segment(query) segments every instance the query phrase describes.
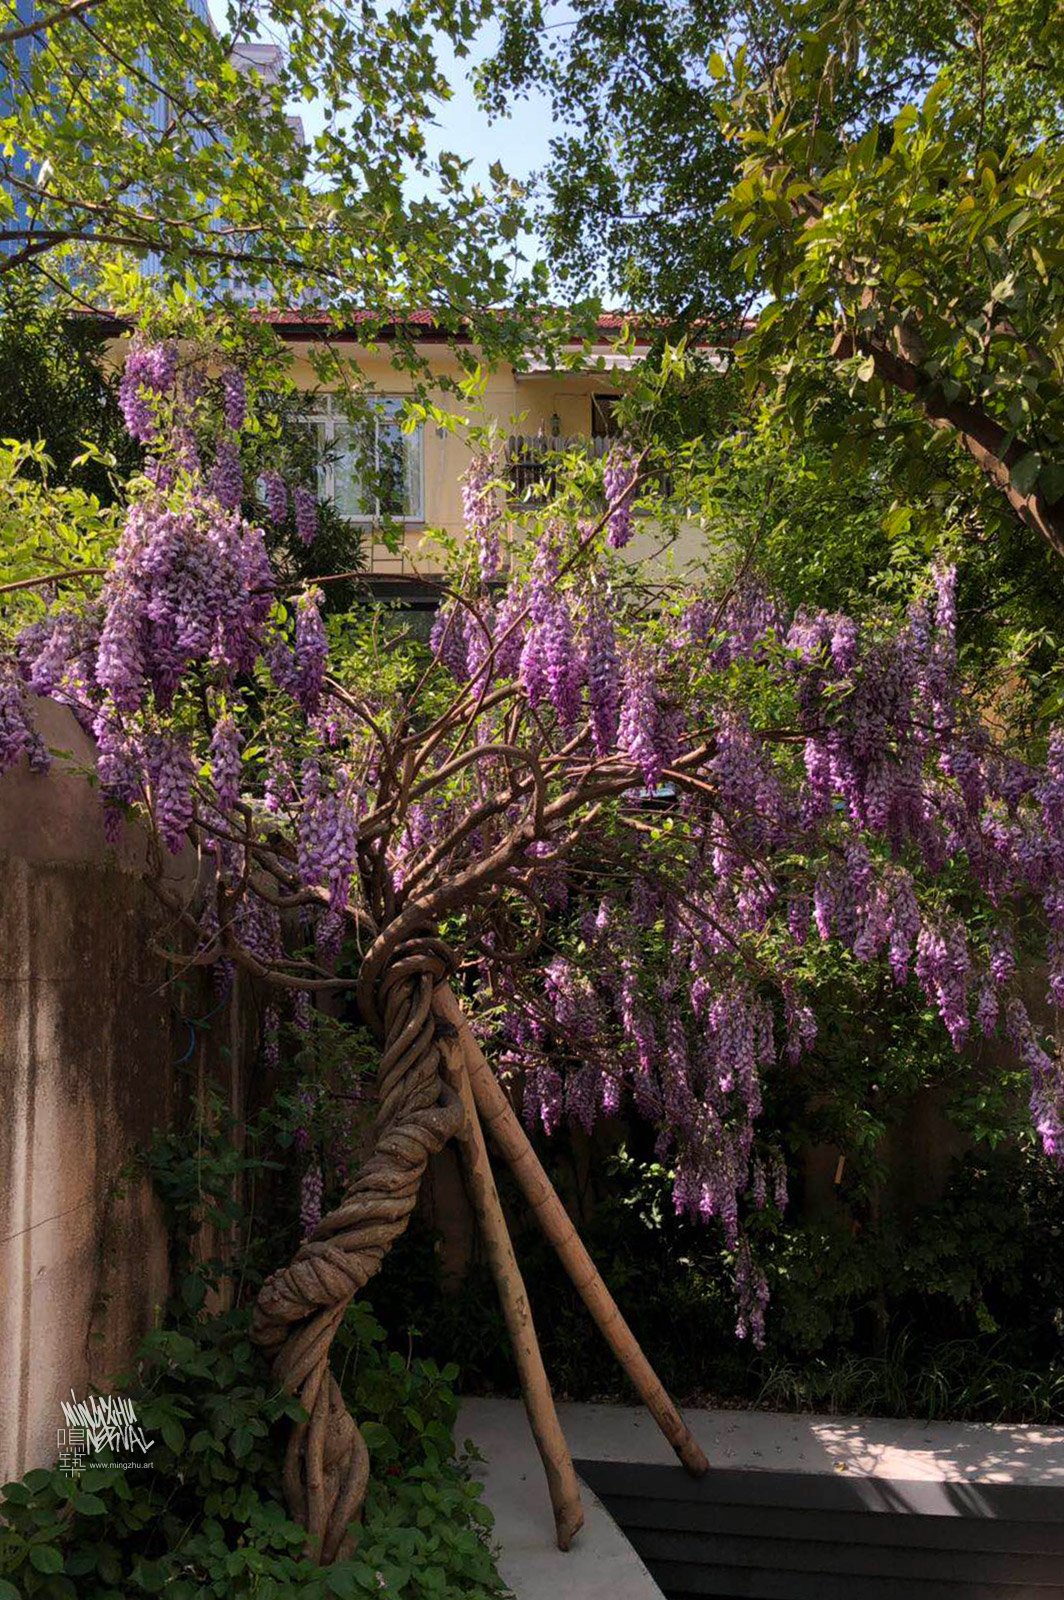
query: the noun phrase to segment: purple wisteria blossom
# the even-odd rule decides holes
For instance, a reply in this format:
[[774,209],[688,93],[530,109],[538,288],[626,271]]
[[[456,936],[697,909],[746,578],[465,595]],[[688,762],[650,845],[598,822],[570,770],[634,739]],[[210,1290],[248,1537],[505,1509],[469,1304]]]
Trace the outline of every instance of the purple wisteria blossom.
[[247,413],[247,400],[245,380],[242,372],[237,367],[227,367],[221,374],[221,383],[223,414],[227,427],[235,433],[243,428]]
[[360,808],[357,791],[343,773],[337,774],[335,782],[326,779],[318,762],[311,760],[304,764],[302,779],[302,804],[298,828],[298,856],[300,875],[306,885],[323,887],[328,890],[331,910],[341,913],[348,903],[355,866],[359,812]]
[[603,481],[607,504],[607,541],[614,549],[621,549],[630,542],[633,530],[632,487],[636,480],[638,458],[630,448],[624,445],[614,445],[604,463]]
[[596,754],[603,757],[615,750],[618,732],[621,685],[621,668],[614,627],[608,611],[608,602],[596,599],[588,616],[585,653],[592,734]]
[[564,594],[554,600],[544,624],[542,632],[543,666],[548,697],[563,727],[570,728],[576,723],[580,710],[580,699],[585,667],[582,655],[578,648],[568,603]]
[[192,762],[187,747],[178,738],[161,736],[150,752],[148,768],[152,784],[155,820],[164,843],[171,853],[178,853],[186,843],[193,819],[192,789],[194,774]]
[[292,491],[292,499],[297,536],[305,546],[310,546],[315,540],[318,529],[318,507],[316,495],[310,489],[298,484]]
[[243,740],[237,722],[232,713],[227,712],[217,720],[211,742],[211,770],[217,804],[222,811],[231,810],[239,798],[242,769],[241,755]]
[[28,759],[32,770],[39,772],[47,770],[51,759],[31,720],[17,672],[13,663],[0,661],[0,774],[24,756]]
[[624,666],[618,740],[620,748],[641,769],[647,788],[654,788],[660,783],[663,771],[674,753],[674,729],[662,704],[653,663],[648,650],[635,648],[630,651]]
[[170,341],[160,344],[144,344],[134,340],[128,352],[119,383],[118,401],[126,427],[132,437],[140,443],[149,444],[155,441],[159,423],[158,402],[172,391],[176,375],[178,355],[176,343]]
[[457,601],[449,601],[440,605],[436,612],[430,634],[430,646],[435,656],[457,682],[463,683],[469,680],[468,644],[463,607]]
[[500,538],[503,520],[503,510],[497,481],[501,468],[501,463],[496,453],[487,453],[474,457],[462,480],[462,500],[465,528],[477,547],[481,580],[487,584],[497,578],[501,567],[501,551]]
[[294,654],[294,688],[295,696],[308,714],[316,711],[321,698],[328,655],[328,641],[321,613],[324,597],[320,588],[312,587],[301,593],[297,599]]
[[286,519],[288,512],[288,492],[284,479],[280,473],[272,469],[263,474],[263,493],[268,516],[275,526],[282,524]]
[[226,510],[238,510],[242,500],[244,479],[239,447],[235,438],[226,438],[219,441],[215,462],[210,478],[211,491]]
[[526,596],[522,587],[514,582],[506,591],[495,613],[493,633],[494,656],[493,661],[494,674],[498,679],[513,678],[519,674],[525,631],[523,616]]

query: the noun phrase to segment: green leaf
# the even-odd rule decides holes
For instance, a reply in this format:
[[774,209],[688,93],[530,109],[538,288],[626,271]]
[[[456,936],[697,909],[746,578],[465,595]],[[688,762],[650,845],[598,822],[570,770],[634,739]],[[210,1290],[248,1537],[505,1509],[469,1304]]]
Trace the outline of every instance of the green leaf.
[[1055,504],[1064,494],[1064,463],[1053,462],[1043,466],[1038,475],[1038,486],[1046,501],[1050,504]]
[[202,1275],[196,1272],[189,1272],[183,1279],[181,1285],[182,1299],[189,1310],[198,1310],[204,1302],[206,1290]]
[[1027,494],[1034,488],[1042,468],[1042,458],[1037,451],[1029,451],[1021,457],[1011,469],[1010,476],[1013,484],[1020,493]]
[[252,1447],[254,1441],[254,1437],[250,1429],[244,1425],[234,1429],[230,1442],[230,1447],[235,1458],[239,1460],[248,1454]]
[[165,1417],[158,1424],[162,1437],[167,1446],[176,1454],[182,1450],[185,1440],[185,1433],[179,1422],[171,1417]]
[[47,1575],[57,1574],[63,1571],[64,1561],[62,1554],[54,1545],[36,1545],[31,1548],[29,1559],[31,1566],[39,1573]]
[[711,77],[719,82],[727,76],[727,67],[723,57],[719,52],[714,51],[709,55],[708,66]]
[[165,1586],[167,1579],[166,1565],[161,1561],[138,1560],[133,1569],[132,1578],[137,1587],[148,1593],[160,1593]]
[[83,1515],[96,1516],[105,1514],[107,1510],[106,1504],[98,1495],[84,1492],[78,1494],[73,1501],[75,1510]]

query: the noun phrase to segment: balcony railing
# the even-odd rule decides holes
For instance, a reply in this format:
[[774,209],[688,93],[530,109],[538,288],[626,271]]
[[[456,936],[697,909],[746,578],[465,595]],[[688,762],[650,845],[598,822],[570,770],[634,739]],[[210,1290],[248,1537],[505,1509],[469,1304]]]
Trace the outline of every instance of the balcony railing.
[[511,435],[507,441],[506,474],[511,488],[510,499],[515,504],[531,503],[549,498],[554,494],[556,486],[556,462],[566,452],[578,451],[594,460],[606,457],[614,440],[599,435],[553,436],[538,434],[533,435]]
[[[601,435],[551,436],[537,433],[533,435],[511,435],[507,442],[505,474],[510,486],[510,502],[514,505],[527,505],[548,500],[554,495],[557,485],[557,462],[565,452],[578,452],[592,460],[604,459],[617,442],[616,437]],[[649,472],[644,468],[642,490],[667,505],[673,499],[674,487],[672,475],[658,466]],[[636,516],[647,514],[638,504],[634,508]]]

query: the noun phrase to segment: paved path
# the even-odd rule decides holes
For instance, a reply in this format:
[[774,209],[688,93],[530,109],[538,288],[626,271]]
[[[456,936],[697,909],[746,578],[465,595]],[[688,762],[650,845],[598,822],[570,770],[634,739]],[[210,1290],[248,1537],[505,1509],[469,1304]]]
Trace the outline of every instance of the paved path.
[[[1064,1429],[913,1422],[742,1411],[687,1411],[689,1425],[714,1466],[939,1481],[1028,1482],[1064,1486]],[[456,1432],[459,1440],[470,1438],[484,1457],[485,1497],[495,1516],[495,1536],[501,1549],[500,1572],[518,1600],[658,1600],[660,1593],[641,1562],[595,1497],[584,1488],[586,1524],[569,1553],[561,1554],[553,1544],[553,1523],[539,1460],[519,1401],[471,1398],[463,1403]],[[671,1463],[675,1458],[647,1413],[640,1408],[563,1404],[558,1413],[575,1458]]]

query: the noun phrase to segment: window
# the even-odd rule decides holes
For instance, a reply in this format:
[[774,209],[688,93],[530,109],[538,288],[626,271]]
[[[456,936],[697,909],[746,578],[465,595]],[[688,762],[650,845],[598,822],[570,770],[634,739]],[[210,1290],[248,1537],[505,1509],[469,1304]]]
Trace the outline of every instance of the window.
[[591,397],[591,433],[593,438],[614,438],[619,436],[622,431],[616,411],[620,397],[615,395],[596,394]]
[[420,424],[412,432],[403,432],[399,421],[403,403],[400,397],[377,397],[370,402],[371,416],[366,423],[351,423],[332,395],[319,395],[311,420],[317,434],[320,452],[319,480],[321,495],[332,502],[338,512],[349,519],[376,523],[387,519],[416,522],[423,520],[423,431]]

